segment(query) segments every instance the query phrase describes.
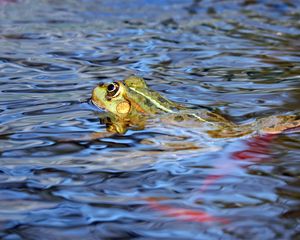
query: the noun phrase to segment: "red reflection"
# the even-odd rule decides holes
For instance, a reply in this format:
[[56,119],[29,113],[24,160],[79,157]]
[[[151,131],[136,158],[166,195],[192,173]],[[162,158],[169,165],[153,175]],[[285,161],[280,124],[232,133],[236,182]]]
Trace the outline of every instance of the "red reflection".
[[[155,210],[160,212],[166,216],[172,217],[176,220],[203,223],[222,223],[224,224],[229,222],[229,220],[224,218],[213,216],[203,211],[192,209],[188,209],[177,207],[172,206],[159,203],[159,199],[147,199],[150,207]],[[233,152],[232,155],[232,159],[242,161],[259,162],[264,161],[269,158],[269,146],[271,142],[275,139],[277,135],[273,134],[266,135],[254,137],[249,140],[247,140],[246,144],[247,148],[245,150]],[[226,173],[229,173],[233,167],[237,165],[227,164],[223,166],[218,166],[218,169],[224,170],[223,174],[219,174],[211,175],[204,179],[203,183],[200,189],[199,193],[203,194],[203,192],[207,190],[208,187],[221,178],[226,176]]]
[[203,211],[192,209],[188,209],[176,207],[174,207],[167,205],[160,204],[159,202],[151,200],[149,203],[150,207],[156,210],[161,212],[165,215],[169,217],[172,217],[178,220],[193,222],[206,223],[212,223],[210,222],[217,223],[225,223],[229,222],[226,219],[213,216]]
[[233,159],[238,160],[247,160],[253,162],[260,162],[265,159],[268,158],[268,155],[270,152],[269,148],[270,142],[274,140],[274,139],[278,136],[273,134],[269,134],[267,135],[266,135],[254,137],[248,141],[247,142],[247,146],[250,148],[240,151],[234,152],[232,155]]

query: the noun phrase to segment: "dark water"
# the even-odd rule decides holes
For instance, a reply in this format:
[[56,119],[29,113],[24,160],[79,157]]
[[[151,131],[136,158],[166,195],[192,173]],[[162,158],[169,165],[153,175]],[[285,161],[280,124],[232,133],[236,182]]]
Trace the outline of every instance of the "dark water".
[[244,122],[262,116],[278,113],[300,112],[300,4],[298,0],[264,1],[208,1],[150,0],[111,1],[0,0],[0,239],[19,239],[300,239],[300,133],[287,133],[281,135],[222,140],[206,139],[193,128],[182,128],[162,124],[139,131],[129,131],[123,136],[96,137],[105,132],[105,126],[101,125],[94,108],[87,102],[93,87],[100,81],[119,80],[134,73],[145,77],[149,85],[172,100],[197,106],[201,105],[216,107],[237,121]]

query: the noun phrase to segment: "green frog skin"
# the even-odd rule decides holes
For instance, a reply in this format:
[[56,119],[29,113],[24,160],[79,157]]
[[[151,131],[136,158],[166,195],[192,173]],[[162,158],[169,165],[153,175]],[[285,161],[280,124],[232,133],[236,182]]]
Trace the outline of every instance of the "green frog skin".
[[176,124],[186,128],[187,123],[193,122],[198,125],[203,125],[205,130],[211,137],[218,138],[222,138],[239,137],[254,133],[259,134],[275,134],[280,133],[286,130],[300,127],[300,117],[295,115],[283,116],[272,116],[261,118],[252,123],[240,125],[228,120],[221,115],[209,110],[205,109],[194,110],[175,102],[171,101],[147,86],[146,82],[141,77],[131,76],[122,81],[117,81],[109,83],[104,83],[100,84],[93,89],[92,96],[92,100],[93,104],[102,109],[108,111],[108,114],[102,119],[102,123],[105,123],[109,132],[125,133],[128,128],[142,129],[146,126],[147,118],[159,117],[163,121],[169,124]]

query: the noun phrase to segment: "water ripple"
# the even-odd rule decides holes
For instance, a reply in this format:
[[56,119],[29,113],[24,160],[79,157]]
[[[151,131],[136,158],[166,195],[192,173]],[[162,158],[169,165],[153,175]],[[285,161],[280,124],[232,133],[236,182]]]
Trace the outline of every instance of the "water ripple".
[[149,85],[169,98],[193,107],[217,108],[238,122],[251,121],[258,117],[279,113],[299,113],[300,58],[299,53],[299,5],[297,1],[196,1],[162,0],[102,1],[57,1],[7,0],[0,3],[0,239],[7,239],[154,239],[244,239],[296,239],[299,235],[299,133],[289,133],[273,137],[224,139],[214,140],[202,134],[196,126],[172,126],[154,119],[145,130],[130,130],[124,135],[109,135],[98,117],[99,111],[89,104],[92,89],[98,83],[121,79],[132,74],[144,76]]

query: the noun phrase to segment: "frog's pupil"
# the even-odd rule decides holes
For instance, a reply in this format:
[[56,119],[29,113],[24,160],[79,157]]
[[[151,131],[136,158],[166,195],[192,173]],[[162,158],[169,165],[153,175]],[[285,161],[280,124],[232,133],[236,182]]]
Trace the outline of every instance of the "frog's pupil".
[[107,88],[108,91],[110,92],[115,90],[115,85],[113,84],[109,84]]

